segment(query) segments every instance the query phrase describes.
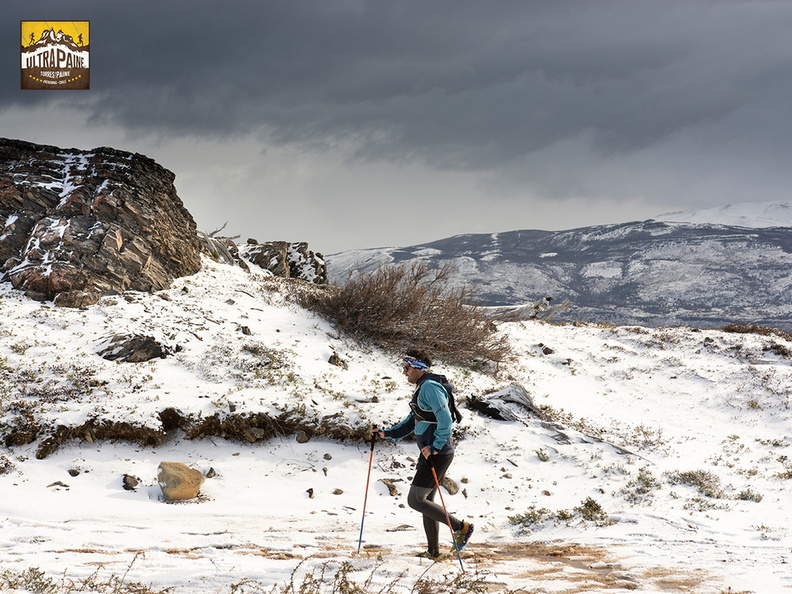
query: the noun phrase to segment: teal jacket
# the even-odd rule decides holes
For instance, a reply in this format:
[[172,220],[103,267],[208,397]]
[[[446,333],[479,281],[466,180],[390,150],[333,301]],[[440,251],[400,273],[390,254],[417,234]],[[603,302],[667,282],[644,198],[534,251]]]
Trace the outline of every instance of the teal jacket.
[[[448,394],[440,383],[424,376],[418,380],[418,386],[412,400],[418,407],[401,421],[383,432],[386,437],[395,441],[400,440],[414,433],[419,448],[429,445],[435,454],[451,454],[454,450],[451,434],[453,426],[453,420],[448,405]],[[432,413],[426,416],[437,420],[432,422],[421,420],[421,411]]]

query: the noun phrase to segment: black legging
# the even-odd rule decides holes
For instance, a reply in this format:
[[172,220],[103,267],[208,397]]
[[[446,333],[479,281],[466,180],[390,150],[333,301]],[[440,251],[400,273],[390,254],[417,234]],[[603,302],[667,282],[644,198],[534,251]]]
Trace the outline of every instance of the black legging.
[[[409,491],[407,500],[409,507],[423,514],[423,523],[429,552],[435,555],[439,552],[439,523],[446,524],[446,516],[443,507],[433,502],[437,490],[430,466],[426,459],[421,455],[416,467],[416,473]],[[439,481],[441,481],[453,459],[453,454],[448,455],[434,455],[430,457]],[[462,522],[454,517],[449,515],[452,530],[459,530],[462,526]]]

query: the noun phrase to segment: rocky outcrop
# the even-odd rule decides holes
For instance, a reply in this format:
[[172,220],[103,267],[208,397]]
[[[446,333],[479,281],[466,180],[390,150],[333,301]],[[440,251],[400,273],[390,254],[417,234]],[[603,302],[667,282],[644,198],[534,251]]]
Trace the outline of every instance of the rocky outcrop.
[[533,417],[544,418],[544,414],[535,405],[529,393],[520,385],[516,383],[512,383],[502,389],[482,397],[470,397],[467,402],[468,407],[496,420],[507,421],[524,421]]
[[327,268],[322,254],[309,251],[306,242],[291,242],[279,241],[260,243],[253,239],[248,239],[247,245],[241,246],[239,252],[241,256],[260,267],[271,272],[277,276],[300,279],[316,284],[327,284]]
[[57,305],[77,307],[95,303],[101,296],[130,290],[153,291],[167,288],[173,279],[196,273],[200,267],[200,249],[194,221],[176,193],[173,174],[145,156],[103,147],[88,151],[40,145],[16,140],[0,139],[0,275],[30,297],[39,300],[54,300]]
[[106,337],[99,345],[97,353],[105,360],[127,362],[143,362],[158,358],[163,359],[172,354],[182,350],[180,346],[172,347],[161,343],[156,339],[150,336],[134,334],[118,334]]

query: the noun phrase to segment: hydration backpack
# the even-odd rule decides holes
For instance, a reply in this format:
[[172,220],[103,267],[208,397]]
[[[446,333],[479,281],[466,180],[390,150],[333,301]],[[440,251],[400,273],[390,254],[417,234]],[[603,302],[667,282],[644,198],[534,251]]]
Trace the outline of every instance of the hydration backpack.
[[453,420],[457,423],[461,422],[462,416],[456,406],[454,396],[454,387],[443,374],[426,373],[421,379],[411,401],[410,406],[413,413],[418,420],[423,422],[436,423],[437,419],[432,411],[427,411],[420,408],[417,403],[420,386],[425,380],[432,380],[440,384],[444,389],[447,394],[448,400],[448,406]]

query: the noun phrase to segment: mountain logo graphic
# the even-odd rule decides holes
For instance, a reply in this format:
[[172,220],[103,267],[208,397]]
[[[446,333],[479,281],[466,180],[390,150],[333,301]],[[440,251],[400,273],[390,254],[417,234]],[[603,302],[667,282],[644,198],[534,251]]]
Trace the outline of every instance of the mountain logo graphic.
[[21,89],[86,90],[90,88],[90,21],[21,21]]

